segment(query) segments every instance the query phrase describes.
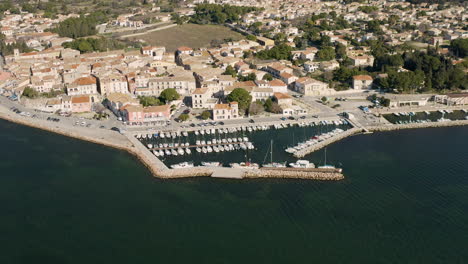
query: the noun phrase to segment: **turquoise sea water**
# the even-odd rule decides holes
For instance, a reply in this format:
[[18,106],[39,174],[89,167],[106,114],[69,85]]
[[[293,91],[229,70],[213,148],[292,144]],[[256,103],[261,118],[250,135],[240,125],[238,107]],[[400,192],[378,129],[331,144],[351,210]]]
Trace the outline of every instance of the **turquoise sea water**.
[[[328,147],[328,158],[343,163],[346,179],[340,182],[325,182],[294,180],[247,180],[243,181],[202,178],[175,180],[157,180],[133,157],[123,152],[17,125],[0,121],[0,252],[0,263],[276,263],[468,263],[468,127],[409,130],[351,137]],[[319,152],[307,158],[318,161],[323,154]]]

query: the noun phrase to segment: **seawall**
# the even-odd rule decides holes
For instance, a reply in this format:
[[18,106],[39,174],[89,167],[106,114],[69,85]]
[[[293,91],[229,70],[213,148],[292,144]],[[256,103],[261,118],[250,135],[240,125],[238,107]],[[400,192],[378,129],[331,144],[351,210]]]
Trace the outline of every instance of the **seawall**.
[[243,178],[267,178],[290,179],[297,179],[318,180],[335,181],[344,179],[344,175],[337,171],[333,171],[327,172],[318,170],[296,170],[288,168],[280,169],[266,169],[250,170],[245,172]]

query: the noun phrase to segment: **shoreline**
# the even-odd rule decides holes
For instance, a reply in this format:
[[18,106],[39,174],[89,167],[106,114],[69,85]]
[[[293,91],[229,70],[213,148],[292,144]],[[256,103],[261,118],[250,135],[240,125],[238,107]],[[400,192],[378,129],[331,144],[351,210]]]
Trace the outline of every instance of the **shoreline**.
[[[307,171],[298,171],[283,169],[270,170],[264,169],[245,169],[223,168],[198,167],[179,169],[170,169],[144,146],[131,134],[121,134],[117,132],[109,130],[100,130],[78,127],[71,128],[62,126],[58,123],[54,126],[46,124],[42,124],[42,120],[30,119],[29,117],[19,116],[13,113],[9,113],[7,109],[1,106],[0,113],[0,118],[10,122],[34,128],[89,142],[124,151],[136,157],[150,172],[154,177],[162,179],[175,179],[197,177],[208,177],[236,179],[273,178],[296,179],[319,180],[340,180],[344,179],[344,174],[337,172]],[[335,137],[326,140],[299,153],[294,154],[294,157],[300,158],[340,140],[362,132],[379,132],[406,129],[460,126],[468,125],[468,120],[454,120],[456,121],[403,124],[389,124],[377,126],[363,127],[354,127]],[[104,134],[101,138],[95,138],[96,134]]]

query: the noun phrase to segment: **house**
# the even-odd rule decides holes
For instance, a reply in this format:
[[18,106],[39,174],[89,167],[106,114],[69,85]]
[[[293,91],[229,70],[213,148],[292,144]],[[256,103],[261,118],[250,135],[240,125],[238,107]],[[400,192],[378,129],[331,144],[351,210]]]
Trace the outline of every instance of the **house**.
[[121,116],[121,110],[124,106],[129,105],[139,105],[139,101],[131,96],[130,94],[126,93],[111,93],[109,94],[108,94],[106,99],[105,102],[106,106],[117,116]]
[[284,108],[288,108],[292,106],[292,101],[293,101],[292,97],[288,94],[285,93],[275,92],[273,97],[278,104],[279,105]]
[[333,89],[329,89],[328,84],[308,77],[303,77],[296,80],[295,85],[295,90],[300,93],[306,96],[316,96],[329,95],[333,93]]
[[353,89],[361,90],[365,89],[369,89],[372,87],[373,79],[371,76],[367,75],[355,75],[357,76],[353,76]]
[[107,95],[113,93],[129,93],[129,89],[127,80],[124,76],[117,74],[111,74],[106,76],[98,78],[100,91],[101,95]]
[[13,29],[9,27],[1,27],[0,32],[4,35],[8,37],[13,35]]
[[252,89],[250,94],[251,94],[253,102],[254,101],[260,100],[264,101],[273,96],[273,89],[271,88],[262,88],[257,86]]
[[146,46],[141,48],[141,52],[144,56],[145,55],[152,57],[157,60],[162,60],[165,52],[167,52],[166,51],[165,47]]
[[192,100],[192,108],[197,109],[205,108],[210,109],[212,109],[217,102],[218,99],[214,98],[211,98],[211,94],[210,89],[206,88],[199,88],[195,89],[191,96]]
[[84,112],[90,112],[92,108],[92,102],[91,97],[87,95],[82,95],[84,96],[75,96],[71,98],[71,111],[75,113]]
[[274,93],[287,93],[287,85],[282,81],[278,79],[274,79],[268,83],[268,86],[272,89]]
[[263,46],[274,46],[275,44],[274,40],[264,37],[262,37],[258,36],[257,38],[257,42]]
[[353,66],[373,66],[374,61],[374,57],[370,55],[364,55],[360,56],[352,56],[348,57],[352,60]]
[[214,108],[213,109],[213,120],[217,121],[218,120],[224,120],[235,119],[240,118],[238,110],[238,103],[236,102],[231,102],[227,104],[215,104]]
[[67,86],[67,94],[71,96],[80,95],[98,94],[97,93],[97,82],[96,78],[92,76],[87,76],[89,77],[82,77],[75,80],[74,82]]
[[168,119],[169,119],[171,115],[170,110],[170,105],[153,106],[149,107],[144,107],[140,105],[136,106],[137,105],[127,105],[122,108],[122,116],[124,121],[131,125],[161,125],[165,124]]

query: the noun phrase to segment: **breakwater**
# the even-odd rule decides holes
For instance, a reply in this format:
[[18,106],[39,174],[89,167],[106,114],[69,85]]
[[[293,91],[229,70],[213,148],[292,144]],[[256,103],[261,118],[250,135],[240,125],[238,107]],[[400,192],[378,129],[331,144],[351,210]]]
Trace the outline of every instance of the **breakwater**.
[[344,180],[344,175],[337,170],[310,169],[279,168],[262,168],[257,170],[249,170],[244,173],[243,178],[270,178],[293,179],[321,180],[333,181]]
[[440,127],[461,126],[468,125],[468,120],[453,120],[455,121],[433,122],[420,123],[400,124],[389,124],[376,126],[372,126],[366,127],[369,131],[377,132],[382,131],[386,131],[399,130],[406,129],[427,128]]
[[328,145],[338,141],[352,135],[357,133],[362,132],[362,129],[354,127],[350,129],[345,131],[344,132],[337,135],[324,140],[318,143],[305,148],[298,151],[293,154],[293,156],[297,158],[301,158],[311,153],[327,146]]

